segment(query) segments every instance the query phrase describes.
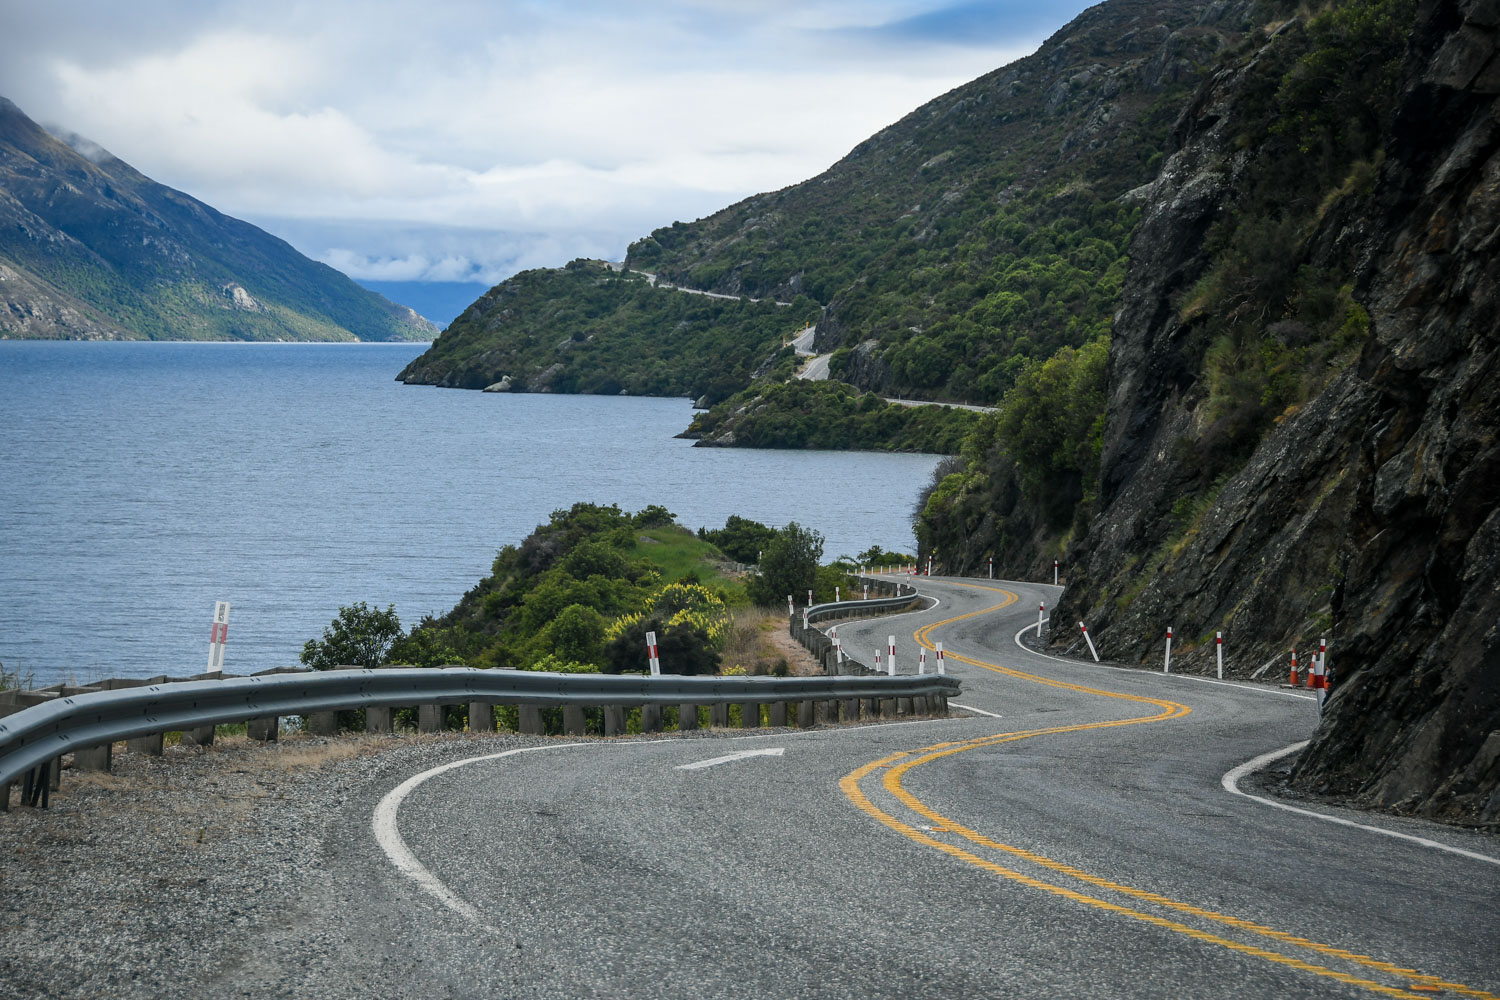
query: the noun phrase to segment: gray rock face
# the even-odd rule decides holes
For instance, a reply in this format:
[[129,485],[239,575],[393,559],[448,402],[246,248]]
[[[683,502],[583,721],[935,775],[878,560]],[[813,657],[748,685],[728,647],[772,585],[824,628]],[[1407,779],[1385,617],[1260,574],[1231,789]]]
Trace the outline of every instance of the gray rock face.
[[1214,631],[1224,630],[1232,673],[1247,674],[1266,663],[1278,674],[1291,646],[1308,652],[1326,634],[1335,683],[1322,724],[1293,774],[1296,786],[1371,806],[1469,822],[1500,823],[1500,343],[1496,242],[1500,227],[1500,72],[1490,3],[1446,1],[1423,4],[1392,139],[1364,218],[1329,217],[1314,238],[1314,252],[1352,251],[1359,262],[1356,296],[1371,313],[1371,335],[1359,358],[1264,439],[1249,462],[1225,483],[1195,529],[1174,542],[1170,512],[1195,471],[1173,443],[1196,429],[1195,374],[1171,302],[1203,269],[1202,241],[1237,177],[1232,151],[1234,80],[1227,77],[1206,88],[1180,127],[1181,145],[1154,188],[1132,251],[1132,270],[1115,328],[1101,478],[1101,511],[1058,613],[1062,620],[1086,619],[1107,655],[1138,660],[1158,656],[1165,626],[1177,628],[1174,669],[1211,669]]

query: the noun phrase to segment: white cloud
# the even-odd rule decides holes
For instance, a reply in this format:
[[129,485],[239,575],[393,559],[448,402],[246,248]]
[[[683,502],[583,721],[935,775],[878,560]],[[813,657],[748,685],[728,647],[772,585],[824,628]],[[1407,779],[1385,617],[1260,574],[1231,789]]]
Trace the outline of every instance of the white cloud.
[[[0,89],[31,115],[96,140],[144,172],[242,218],[300,222],[280,232],[305,252],[357,276],[390,280],[449,280],[476,274],[493,281],[507,268],[561,263],[584,247],[590,255],[619,256],[628,240],[673,220],[695,218],[753,192],[793,184],[822,170],[860,141],[932,97],[1024,53],[1040,39],[966,45],[839,43],[839,30],[887,24],[942,5],[912,1],[691,0],[652,6],[587,3],[545,6],[460,0],[425,4],[224,0],[212,8],[170,0],[144,0],[124,7],[92,0],[36,5],[0,0],[0,16],[12,30],[0,43]],[[402,234],[422,245],[392,246]]]

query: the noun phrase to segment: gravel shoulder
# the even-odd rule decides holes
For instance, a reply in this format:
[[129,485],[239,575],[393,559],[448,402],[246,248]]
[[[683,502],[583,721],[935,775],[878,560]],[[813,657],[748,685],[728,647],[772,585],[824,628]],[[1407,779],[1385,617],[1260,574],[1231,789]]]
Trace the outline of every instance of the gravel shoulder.
[[328,738],[295,736],[269,746],[237,738],[219,739],[212,748],[168,747],[161,758],[117,753],[112,774],[66,771],[47,811],[13,807],[0,819],[0,997],[112,998],[237,995],[256,936],[276,927],[316,935],[299,916],[310,885],[320,878],[325,843],[347,800],[402,775],[458,757],[546,742],[513,734],[393,734]]

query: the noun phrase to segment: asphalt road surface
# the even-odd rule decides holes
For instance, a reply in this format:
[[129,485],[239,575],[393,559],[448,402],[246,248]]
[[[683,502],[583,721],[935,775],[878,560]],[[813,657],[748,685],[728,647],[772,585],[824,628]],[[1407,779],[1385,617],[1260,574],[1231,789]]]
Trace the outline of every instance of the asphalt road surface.
[[[920,641],[945,643],[947,670],[964,681],[962,704],[991,715],[717,739],[554,742],[409,776],[347,800],[326,849],[326,878],[308,888],[308,906],[327,915],[315,945],[291,929],[256,945],[278,966],[299,962],[301,995],[560,997],[1369,997],[1491,996],[1500,992],[1500,865],[1267,805],[1224,791],[1222,775],[1249,759],[1308,737],[1317,724],[1316,703],[1291,691],[1058,661],[1021,648],[1014,639],[1058,589],[1034,584],[921,581],[941,603],[927,612],[838,626],[843,644],[864,661],[894,633],[901,672],[914,672]],[[1483,854],[1496,854],[1494,838],[1388,818],[1342,814]]]

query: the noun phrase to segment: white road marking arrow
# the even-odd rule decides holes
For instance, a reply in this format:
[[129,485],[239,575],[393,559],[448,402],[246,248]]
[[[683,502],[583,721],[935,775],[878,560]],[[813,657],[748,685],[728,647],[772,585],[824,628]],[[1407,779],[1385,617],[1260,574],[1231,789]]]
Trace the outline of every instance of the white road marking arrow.
[[702,769],[747,758],[762,756],[782,756],[785,748],[778,747],[737,752],[717,757],[678,766],[674,769],[684,770]]

